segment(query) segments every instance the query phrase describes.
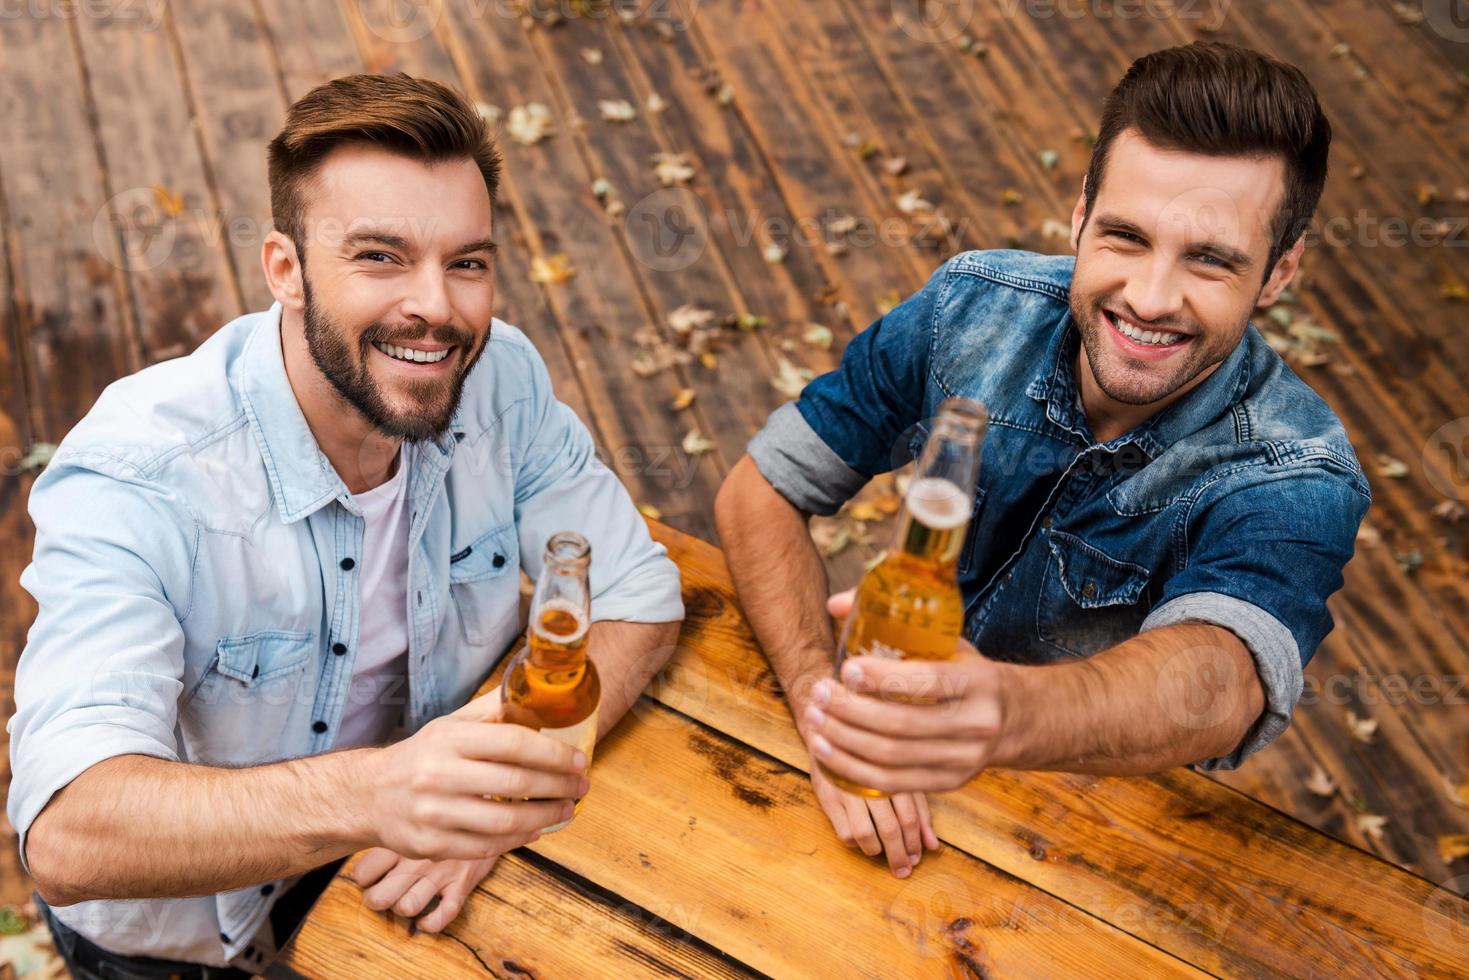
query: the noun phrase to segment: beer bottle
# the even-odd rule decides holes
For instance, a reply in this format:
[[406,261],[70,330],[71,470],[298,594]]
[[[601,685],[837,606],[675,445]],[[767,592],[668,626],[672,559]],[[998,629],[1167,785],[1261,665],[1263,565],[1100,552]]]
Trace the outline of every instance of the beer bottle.
[[[960,397],[942,401],[931,435],[920,456],[900,514],[892,546],[861,578],[836,652],[837,672],[847,657],[864,655],[899,659],[945,660],[955,656],[964,621],[964,605],[957,579],[957,563],[972,515],[982,440],[987,422],[987,412],[977,403]],[[827,778],[846,791],[874,799],[887,795],[836,775],[822,765]]]
[[[587,641],[591,619],[588,573],[591,557],[590,543],[575,532],[558,532],[547,541],[543,566],[533,594],[527,644],[515,653],[507,669],[503,689],[503,720],[524,726],[580,749],[590,762],[597,736],[600,683],[594,664],[587,655]],[[568,821],[544,828],[543,833],[562,829]]]

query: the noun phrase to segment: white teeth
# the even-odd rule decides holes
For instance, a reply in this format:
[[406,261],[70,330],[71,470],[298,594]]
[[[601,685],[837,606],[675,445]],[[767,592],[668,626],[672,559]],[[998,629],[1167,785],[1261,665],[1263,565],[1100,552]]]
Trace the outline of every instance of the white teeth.
[[1141,329],[1113,313],[1108,313],[1109,319],[1123,335],[1138,343],[1148,345],[1168,345],[1182,339],[1182,335]]
[[419,363],[435,363],[442,360],[448,356],[452,348],[431,352],[417,350],[400,346],[374,342],[376,348],[386,354],[397,359]]

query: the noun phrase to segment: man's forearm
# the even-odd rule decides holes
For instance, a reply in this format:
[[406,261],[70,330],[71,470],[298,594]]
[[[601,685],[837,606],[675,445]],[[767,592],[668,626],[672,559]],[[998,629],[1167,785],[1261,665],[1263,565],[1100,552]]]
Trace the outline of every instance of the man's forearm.
[[1005,716],[1002,736],[991,764],[1005,768],[1055,770],[1123,775],[1143,774],[1231,753],[1264,711],[1264,694],[1250,652],[1238,638],[1224,628],[1202,624],[1180,624],[1143,633],[1091,658],[1050,666],[1005,665]]
[[810,699],[814,682],[831,675],[835,642],[826,606],[828,582],[824,566],[809,533],[807,518],[767,482],[748,455],[740,460],[721,488],[716,504],[716,521],[724,552],[745,614],[780,681],[799,724],[803,705]]
[[677,622],[648,623],[606,620],[593,623],[588,638],[590,656],[596,667],[601,686],[601,698],[598,717],[598,741],[606,736],[638,698],[656,673],[664,666],[675,651],[681,624]]
[[27,836],[27,858],[48,903],[63,905],[99,898],[156,898],[211,894],[297,874],[376,843],[361,794],[370,781],[367,749],[356,749],[242,769],[215,768],[135,755],[110,758],[89,768],[55,796],[33,823]]

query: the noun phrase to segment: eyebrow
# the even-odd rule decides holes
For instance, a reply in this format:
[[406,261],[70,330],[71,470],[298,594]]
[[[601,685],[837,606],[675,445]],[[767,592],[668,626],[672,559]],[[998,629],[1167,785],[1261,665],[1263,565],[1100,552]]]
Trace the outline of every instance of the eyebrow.
[[[1188,243],[1187,251],[1213,256],[1240,270],[1247,270],[1251,264],[1250,256],[1243,252],[1217,242],[1207,240]],[[1099,215],[1096,219],[1097,225],[1101,228],[1129,233],[1147,239],[1147,235],[1133,223],[1119,217],[1108,215]]]
[[[401,236],[378,230],[366,230],[348,234],[342,241],[346,248],[355,248],[365,244],[377,244],[404,251],[409,251],[409,241]],[[498,251],[498,245],[491,239],[486,238],[465,243],[454,250],[451,255],[460,256],[482,251],[493,254]]]

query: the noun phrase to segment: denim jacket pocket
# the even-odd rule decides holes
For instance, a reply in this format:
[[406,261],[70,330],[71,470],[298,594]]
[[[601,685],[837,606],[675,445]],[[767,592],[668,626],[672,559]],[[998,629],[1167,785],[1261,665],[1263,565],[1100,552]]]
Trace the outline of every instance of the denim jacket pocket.
[[1039,592],[1036,623],[1040,640],[1067,653],[1080,656],[1091,655],[1136,634],[1146,616],[1146,589],[1151,573],[1148,568],[1115,558],[1069,533],[1053,530],[1046,533],[1050,550]]
[[513,632],[518,623],[519,605],[519,579],[517,573],[520,566],[516,524],[512,521],[494,528],[451,555],[449,569],[450,588],[466,642],[478,646],[493,642],[508,628]]
[[208,764],[252,764],[269,760],[280,744],[279,738],[296,703],[309,697],[302,684],[316,651],[314,632],[267,630],[219,639],[213,662],[181,707],[179,721],[190,761]]

